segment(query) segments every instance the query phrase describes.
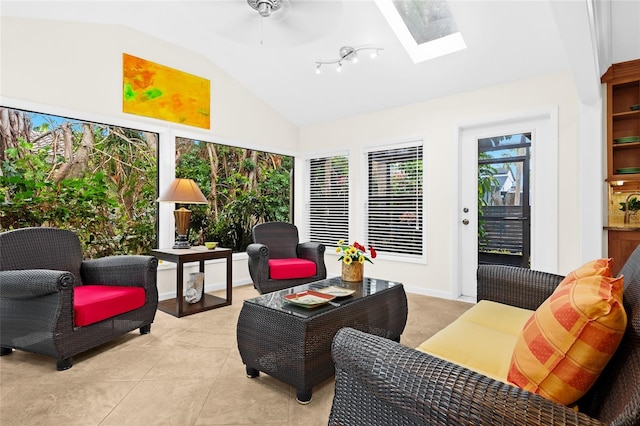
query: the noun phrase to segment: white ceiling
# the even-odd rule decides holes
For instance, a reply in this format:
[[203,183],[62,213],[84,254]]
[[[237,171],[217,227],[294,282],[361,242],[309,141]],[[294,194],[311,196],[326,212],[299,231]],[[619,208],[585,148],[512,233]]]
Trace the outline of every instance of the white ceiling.
[[[640,58],[640,0],[512,0],[508,1],[452,0],[450,7],[467,45],[465,50],[419,64],[413,63],[373,1],[285,0],[282,10],[263,20],[244,0],[158,1],[131,0],[127,1],[16,1],[2,0],[0,14],[10,16],[125,25],[200,53],[219,66],[296,125],[302,126],[427,100],[566,69],[574,70],[581,65],[575,58],[576,43],[591,54],[595,42],[599,45],[601,59],[599,75],[612,63]],[[569,8],[578,7],[584,9],[593,6],[599,16],[599,39],[593,42],[588,34],[572,34],[573,26],[558,18],[558,4],[562,1]],[[357,46],[370,45],[385,48],[375,61],[362,54],[358,64],[346,63],[340,74],[332,66],[324,66],[321,75],[315,75],[315,61],[337,59],[340,46]],[[565,45],[571,50],[567,56]],[[565,12],[561,16],[574,16]]]

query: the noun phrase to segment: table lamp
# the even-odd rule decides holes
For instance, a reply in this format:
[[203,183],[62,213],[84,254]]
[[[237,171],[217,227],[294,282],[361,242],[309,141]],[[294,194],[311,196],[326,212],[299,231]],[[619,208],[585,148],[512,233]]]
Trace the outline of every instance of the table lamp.
[[[170,202],[184,204],[207,204],[208,201],[197,185],[192,179],[176,178],[160,197],[156,200],[159,202]],[[187,249],[191,247],[187,237],[190,221],[191,211],[182,206],[181,208],[174,210],[174,215],[178,237],[173,247],[175,249]]]

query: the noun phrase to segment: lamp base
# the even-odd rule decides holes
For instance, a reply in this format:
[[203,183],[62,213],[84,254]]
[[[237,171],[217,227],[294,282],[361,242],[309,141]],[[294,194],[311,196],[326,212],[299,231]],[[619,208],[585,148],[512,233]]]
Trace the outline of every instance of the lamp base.
[[187,249],[191,248],[187,235],[189,230],[189,226],[191,211],[183,207],[174,211],[174,215],[176,223],[176,229],[178,237],[174,244],[173,249]]
[[178,235],[178,237],[174,244],[172,248],[175,249],[187,249],[191,248],[191,245],[188,240],[186,235]]

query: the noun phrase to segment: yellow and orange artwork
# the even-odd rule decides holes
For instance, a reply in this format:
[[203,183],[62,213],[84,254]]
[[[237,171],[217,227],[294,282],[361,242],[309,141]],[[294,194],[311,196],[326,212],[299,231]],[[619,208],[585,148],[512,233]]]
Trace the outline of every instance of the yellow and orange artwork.
[[208,129],[210,128],[210,81],[200,77],[124,53],[123,58],[123,112],[138,115],[155,118]]

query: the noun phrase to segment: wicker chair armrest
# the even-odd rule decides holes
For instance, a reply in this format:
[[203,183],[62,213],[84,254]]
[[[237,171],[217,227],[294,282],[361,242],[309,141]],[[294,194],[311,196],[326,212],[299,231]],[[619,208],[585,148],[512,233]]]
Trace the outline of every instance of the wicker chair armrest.
[[156,277],[158,262],[156,258],[152,256],[132,255],[116,255],[96,259],[92,259],[83,261],[80,268],[83,284],[98,284],[109,285],[138,286],[147,289],[156,285]]
[[559,275],[517,267],[500,265],[479,265],[477,273],[477,300],[488,300],[531,310],[537,309],[552,293],[564,277]]
[[329,421],[329,425],[387,425],[391,424],[488,425],[529,425],[533,424],[596,425],[601,423],[585,415],[529,392],[489,378],[457,365],[386,339],[348,328],[342,328],[333,340],[332,353],[336,367],[335,395]]
[[259,243],[252,243],[247,246],[246,252],[248,256],[248,263],[250,275],[254,283],[267,281],[269,278],[269,267],[268,263],[269,259],[269,249],[266,245]]
[[326,266],[324,261],[325,245],[321,243],[311,242],[304,242],[297,245],[296,249],[298,257],[312,261],[316,264],[316,276],[322,277],[324,279],[326,276]]
[[70,272],[53,270],[36,269],[38,270],[18,270],[0,271],[0,297],[11,299],[25,299],[39,297],[59,292],[64,289],[73,289],[74,277]]
[[266,258],[268,261],[269,254],[269,250],[267,246],[263,244],[257,243],[252,243],[247,246],[246,252],[249,258],[258,259],[262,259]]
[[324,244],[320,243],[310,242],[298,243],[296,250],[298,257],[312,261],[316,263],[320,262],[324,258],[325,248]]

